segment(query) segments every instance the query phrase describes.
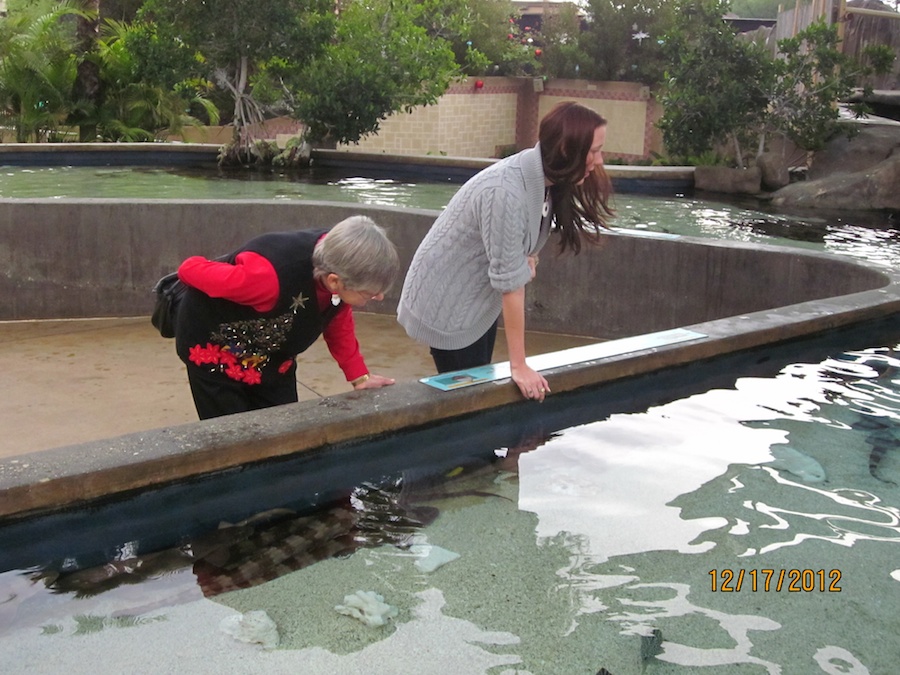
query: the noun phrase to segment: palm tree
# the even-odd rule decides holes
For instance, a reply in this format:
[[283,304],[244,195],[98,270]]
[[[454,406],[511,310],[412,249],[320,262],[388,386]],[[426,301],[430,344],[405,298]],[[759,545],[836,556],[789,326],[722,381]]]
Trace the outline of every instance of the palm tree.
[[50,12],[33,17],[25,13],[6,18],[0,24],[0,123],[14,127],[17,142],[45,141],[64,124],[71,111],[71,92],[76,77],[77,63],[74,54],[74,38],[71,31],[60,19],[66,16],[79,16],[81,11],[67,3],[62,3]]
[[[78,4],[81,11],[76,20],[77,65],[77,74],[74,86],[74,96],[75,100],[95,105],[99,104],[102,95],[101,86],[100,66],[96,59],[90,57],[96,52],[100,34],[100,0],[78,0]],[[80,128],[80,141],[92,141],[96,134],[96,129],[89,123],[81,123]]]
[[219,114],[215,105],[194,88],[168,89],[158,84],[152,83],[141,77],[137,61],[129,46],[129,37],[141,29],[122,22],[107,19],[94,51],[85,57],[94,63],[99,74],[98,89],[100,96],[95,100],[80,99],[74,116],[82,126],[90,128],[94,137],[106,141],[153,141],[161,131],[178,134],[186,125],[198,125],[202,122],[187,112],[192,107],[201,108],[211,124],[218,123]]

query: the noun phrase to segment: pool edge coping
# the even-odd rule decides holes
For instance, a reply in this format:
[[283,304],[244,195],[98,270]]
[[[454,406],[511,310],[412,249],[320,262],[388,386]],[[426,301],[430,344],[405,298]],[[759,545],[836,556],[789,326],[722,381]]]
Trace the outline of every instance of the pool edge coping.
[[[390,388],[358,391],[254,412],[144,431],[11,457],[0,461],[0,523],[80,506],[97,500],[167,485],[249,464],[316,452],[413,428],[422,428],[507,405],[541,405],[523,400],[509,378],[448,392],[439,391],[419,382],[398,383]],[[869,265],[886,276],[888,284],[879,288],[681,327],[704,334],[704,338],[610,356],[544,370],[555,395],[761,347],[788,342],[900,312],[900,275]]]

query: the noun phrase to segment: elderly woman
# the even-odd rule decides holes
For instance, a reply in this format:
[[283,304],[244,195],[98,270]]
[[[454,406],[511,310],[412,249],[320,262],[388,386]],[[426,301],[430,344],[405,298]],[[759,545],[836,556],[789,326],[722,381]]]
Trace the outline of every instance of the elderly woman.
[[326,230],[268,233],[255,238],[223,259],[212,261],[198,255],[185,260],[178,269],[179,278],[189,287],[179,306],[176,328],[176,351],[186,366],[192,395],[200,419],[204,419],[298,401],[295,358],[323,335],[328,348],[354,389],[383,387],[394,383],[393,379],[369,373],[356,340],[352,307],[364,307],[369,300],[381,301],[399,272],[398,254],[382,228],[365,216],[353,216]]
[[612,187],[603,167],[602,150],[606,137],[607,120],[594,111],[573,101],[558,104],[541,120],[538,144],[493,165],[474,176],[457,192],[418,247],[404,282],[397,318],[412,338],[429,345],[438,373],[490,364],[500,315],[503,319],[512,377],[524,397],[541,402],[550,389],[546,379],[527,365],[525,347],[525,286],[535,277],[539,254],[553,229],[558,235],[559,251],[579,252],[583,241],[594,241],[613,213],[608,204]]

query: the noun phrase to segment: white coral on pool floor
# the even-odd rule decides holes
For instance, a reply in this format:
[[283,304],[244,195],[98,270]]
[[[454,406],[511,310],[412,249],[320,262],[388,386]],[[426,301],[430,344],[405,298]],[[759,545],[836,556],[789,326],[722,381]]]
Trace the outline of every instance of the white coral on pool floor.
[[350,616],[369,626],[384,626],[389,619],[397,616],[398,612],[397,608],[386,604],[382,596],[372,591],[358,591],[353,594],[345,596],[343,605],[335,605],[335,610],[342,614]]
[[253,644],[260,644],[263,648],[270,649],[275,648],[280,640],[275,622],[263,610],[256,610],[241,614],[237,614],[224,618],[220,623],[220,629],[237,640]]

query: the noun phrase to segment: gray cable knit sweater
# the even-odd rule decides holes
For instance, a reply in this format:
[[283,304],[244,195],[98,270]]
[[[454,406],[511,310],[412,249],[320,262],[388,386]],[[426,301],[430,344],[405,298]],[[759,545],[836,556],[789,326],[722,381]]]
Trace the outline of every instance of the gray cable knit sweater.
[[543,247],[547,237],[540,234],[545,187],[539,145],[500,161],[477,174],[462,186],[435,222],[418,248],[405,278],[398,309],[398,321],[413,339],[439,349],[450,350],[461,349],[471,344],[486,332],[502,312],[502,293],[514,291],[526,285],[531,279],[526,256],[535,254]]

